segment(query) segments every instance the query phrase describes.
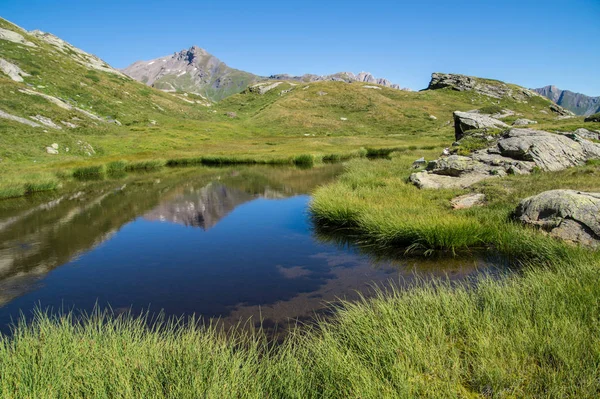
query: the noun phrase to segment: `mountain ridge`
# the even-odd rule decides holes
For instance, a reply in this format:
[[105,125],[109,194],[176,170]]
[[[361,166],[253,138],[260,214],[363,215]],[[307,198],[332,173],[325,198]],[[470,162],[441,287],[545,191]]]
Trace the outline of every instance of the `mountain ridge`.
[[375,78],[370,72],[361,72],[357,74],[350,72],[342,72],[326,75],[306,74],[299,76],[294,76],[286,74],[275,74],[265,77],[229,67],[224,62],[201,47],[195,45],[191,47],[169,55],[145,61],[137,61],[121,70],[126,75],[145,84],[167,92],[186,91],[200,95],[212,101],[219,101],[233,94],[240,93],[255,83],[266,80],[309,82],[324,81],[362,82],[402,90],[409,90],[384,78]]
[[600,97],[593,97],[567,90],[563,90],[553,85],[549,85],[541,88],[533,89],[531,90],[549,99],[558,105],[571,111],[578,115],[588,116],[600,112]]

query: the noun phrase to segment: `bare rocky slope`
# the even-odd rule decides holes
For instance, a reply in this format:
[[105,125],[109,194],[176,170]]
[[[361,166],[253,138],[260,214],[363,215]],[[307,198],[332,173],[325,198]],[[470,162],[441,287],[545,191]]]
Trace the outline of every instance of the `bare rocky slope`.
[[588,116],[600,112],[600,97],[591,97],[580,93],[576,93],[568,90],[562,90],[552,85],[532,90],[549,99],[562,107],[571,111],[578,115]]
[[228,96],[241,92],[253,83],[263,78],[251,73],[231,68],[219,59],[198,46],[192,46],[191,48],[163,57],[148,61],[138,61],[124,69],[123,72],[134,79],[161,90],[173,92],[180,91],[198,94],[212,101],[218,101]]
[[267,77],[263,77],[247,72],[231,68],[216,57],[198,46],[194,46],[189,49],[180,51],[171,55],[147,61],[138,61],[122,70],[125,74],[143,83],[161,90],[173,92],[180,91],[198,94],[212,101],[219,101],[233,94],[239,93],[255,83],[264,80],[308,82],[326,81],[357,82],[379,85],[395,89],[406,90],[384,78],[375,78],[371,73],[363,72],[356,74],[349,72],[343,72],[327,75],[306,74],[301,76],[293,76],[286,74],[277,74]]

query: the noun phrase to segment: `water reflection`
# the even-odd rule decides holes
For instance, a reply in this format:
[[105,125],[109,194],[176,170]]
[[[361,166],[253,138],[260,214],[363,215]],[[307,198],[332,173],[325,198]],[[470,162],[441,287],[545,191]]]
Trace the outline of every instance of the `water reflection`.
[[318,185],[328,182],[342,171],[340,164],[306,170],[251,167],[219,169],[204,168],[175,173],[171,176],[147,176],[142,180],[99,182],[67,196],[12,207],[6,203],[0,211],[0,327],[6,332],[6,324],[21,310],[26,312],[39,303],[45,306],[91,310],[96,303],[119,310],[164,310],[167,315],[197,314],[206,317],[217,317],[229,324],[259,315],[267,322],[274,323],[293,318],[303,318],[322,308],[324,302],[342,298],[355,298],[358,292],[368,292],[372,284],[411,279],[418,270],[428,279],[443,276],[460,279],[488,268],[495,263],[480,258],[427,261],[374,256],[346,243],[332,242],[321,235],[317,238],[306,212],[310,191]]

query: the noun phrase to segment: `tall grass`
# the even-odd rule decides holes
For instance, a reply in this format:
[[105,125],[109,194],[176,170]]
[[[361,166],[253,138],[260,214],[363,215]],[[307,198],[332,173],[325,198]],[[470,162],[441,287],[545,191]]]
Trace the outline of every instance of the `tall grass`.
[[114,177],[120,177],[125,175],[126,174],[127,162],[125,161],[120,160],[118,161],[114,161],[107,164],[106,165],[106,172],[109,176]]
[[566,245],[533,229],[525,228],[511,219],[511,214],[520,199],[547,190],[557,188],[570,188],[588,191],[600,191],[600,168],[591,164],[583,168],[568,170],[557,173],[541,173],[528,176],[517,176],[485,182],[477,189],[488,196],[488,206],[458,211],[451,209],[448,201],[455,196],[465,193],[465,190],[421,190],[406,182],[413,156],[398,153],[391,161],[350,161],[346,172],[337,182],[318,189],[311,204],[311,213],[316,223],[328,230],[341,229],[354,236],[362,243],[370,246],[404,248],[408,251],[427,253],[434,251],[460,252],[476,249],[492,249],[523,260],[546,260],[559,257]]
[[525,268],[522,275],[501,279],[483,278],[469,288],[441,283],[430,283],[408,290],[382,289],[375,298],[337,304],[333,318],[297,328],[278,346],[273,346],[261,332],[251,333],[239,328],[228,334],[216,326],[203,326],[195,320],[148,323],[147,316],[117,316],[98,311],[80,320],[71,313],[57,318],[39,311],[31,323],[20,322],[11,336],[0,338],[0,392],[3,397],[88,397],[327,398],[408,398],[516,397],[596,398],[600,393],[600,325],[597,320],[600,308],[600,259],[588,255],[568,257],[544,268],[538,266]]
[[79,167],[75,168],[73,172],[73,177],[80,180],[96,180],[104,178],[105,172],[104,165],[96,165],[92,166]]
[[153,171],[161,169],[165,165],[165,161],[160,159],[154,159],[152,160],[145,160],[141,161],[129,162],[125,165],[125,171]]

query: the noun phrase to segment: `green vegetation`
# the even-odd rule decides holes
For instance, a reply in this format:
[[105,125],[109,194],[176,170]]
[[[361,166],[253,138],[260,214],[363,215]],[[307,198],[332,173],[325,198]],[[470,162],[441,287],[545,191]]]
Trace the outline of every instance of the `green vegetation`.
[[73,173],[73,177],[80,180],[95,179],[99,179],[103,178],[105,173],[105,169],[103,165],[94,165],[96,166],[79,167],[74,169]]
[[486,397],[528,397],[593,398],[598,396],[598,365],[600,361],[600,329],[597,318],[600,308],[600,260],[574,253],[570,258],[546,268],[526,268],[522,275],[499,280],[485,279],[470,289],[439,284],[403,291],[384,290],[374,299],[338,305],[335,318],[294,331],[280,346],[272,347],[260,331],[252,333],[239,329],[229,335],[216,326],[203,327],[194,320],[155,324],[153,328],[147,328],[147,317],[112,316],[99,311],[80,321],[70,314],[56,319],[39,312],[32,325],[18,325],[12,338],[5,337],[0,340],[0,390],[3,397],[160,397],[345,398],[418,397],[441,398]]
[[[487,195],[486,207],[452,211],[448,200],[468,190],[420,190],[406,182],[415,158],[433,159],[453,140],[452,111],[475,109],[491,114],[506,108],[538,122],[537,129],[571,131],[581,127],[600,130],[600,122],[583,123],[583,117],[557,121],[548,100],[535,96],[522,103],[510,98],[493,99],[477,93],[447,89],[418,92],[365,89],[361,83],[321,82],[292,85],[287,81],[263,95],[248,90],[208,106],[192,101],[194,94],[165,93],[118,75],[89,70],[35,37],[25,36],[39,47],[26,49],[9,41],[0,41],[0,55],[31,74],[20,84],[0,75],[0,110],[20,117],[47,116],[63,128],[35,128],[3,119],[0,128],[0,199],[68,186],[102,187],[107,177],[127,179],[126,172],[149,171],[148,181],[161,181],[152,174],[166,166],[254,164],[283,164],[309,168],[322,162],[348,161],[346,173],[337,181],[319,189],[310,208],[320,229],[343,233],[370,249],[393,249],[422,254],[491,250],[527,266],[518,274],[495,280],[485,279],[470,287],[431,284],[405,291],[383,291],[374,299],[340,305],[331,319],[300,327],[276,347],[261,333],[238,329],[229,333],[191,321],[173,321],[148,328],[145,317],[114,316],[99,312],[79,321],[71,314],[56,319],[39,313],[31,325],[19,324],[12,337],[0,337],[0,391],[3,397],[373,397],[599,397],[600,327],[600,261],[598,253],[572,247],[511,221],[511,214],[520,199],[555,187],[600,192],[600,166],[597,161],[571,170],[487,180],[471,189]],[[158,198],[145,196],[139,180],[135,199],[98,192],[98,202],[115,211],[96,225],[104,234],[129,220],[128,209],[154,207]],[[84,247],[98,238],[92,234],[73,237],[56,257],[58,263],[72,256],[75,240]],[[59,106],[24,89],[60,98],[75,107],[98,116],[97,120],[74,108]],[[482,140],[465,140],[457,150],[462,155],[483,147]],[[188,180],[195,170],[169,169],[160,172]],[[260,177],[243,175],[238,183],[252,188]],[[280,169],[275,180],[293,184],[294,177]],[[59,143],[60,155],[48,155],[44,148],[51,143]],[[90,224],[83,215],[74,215],[74,223]],[[1,28],[17,29],[1,18]]]
[[[353,160],[347,165],[347,172],[334,183],[317,189],[310,209],[317,224],[328,230],[342,230],[366,245],[384,248],[405,248],[408,252],[429,253],[436,251],[448,251],[453,253],[478,249],[492,249],[523,260],[539,260],[548,261],[562,258],[566,246],[532,229],[527,229],[512,221],[510,216],[520,200],[543,191],[558,188],[567,188],[595,192],[600,191],[600,168],[592,162],[588,166],[552,173],[538,173],[527,176],[512,176],[501,179],[491,179],[473,188],[487,195],[487,206],[455,211],[450,207],[449,199],[464,193],[468,190],[421,190],[406,182],[416,155],[409,153],[393,153],[392,159],[375,161]],[[431,159],[438,153],[425,151],[419,154]]]

